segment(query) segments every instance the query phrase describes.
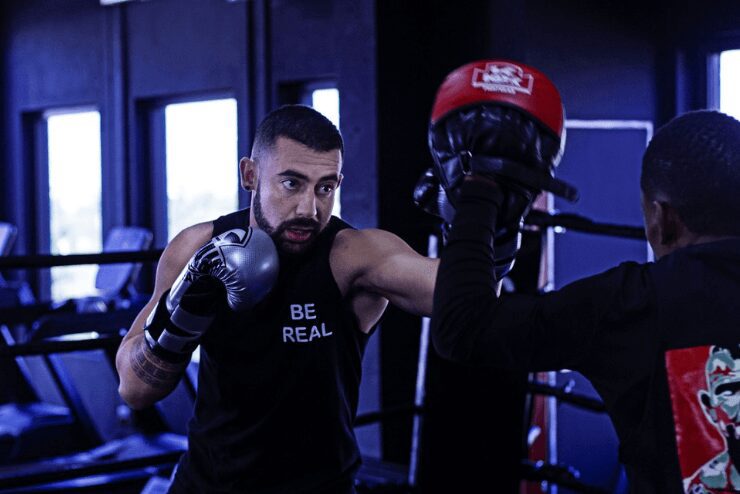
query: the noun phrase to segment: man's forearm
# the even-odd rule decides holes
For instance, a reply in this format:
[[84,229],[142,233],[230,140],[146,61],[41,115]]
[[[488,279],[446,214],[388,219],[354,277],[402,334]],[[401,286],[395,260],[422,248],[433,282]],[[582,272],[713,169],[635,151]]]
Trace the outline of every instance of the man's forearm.
[[492,187],[475,181],[463,183],[461,196],[458,200],[457,210],[448,242],[442,254],[435,289],[432,325],[432,335],[435,348],[444,357],[461,362],[471,361],[476,337],[490,325],[490,318],[497,302],[497,281],[494,276],[495,257],[493,251],[495,223],[500,197]]
[[119,392],[124,400],[133,408],[139,409],[149,406],[167,396],[178,384],[187,366],[189,361],[173,363],[157,357],[148,346],[142,333],[136,336],[127,342],[125,347],[121,348],[118,360],[118,370],[120,378]]

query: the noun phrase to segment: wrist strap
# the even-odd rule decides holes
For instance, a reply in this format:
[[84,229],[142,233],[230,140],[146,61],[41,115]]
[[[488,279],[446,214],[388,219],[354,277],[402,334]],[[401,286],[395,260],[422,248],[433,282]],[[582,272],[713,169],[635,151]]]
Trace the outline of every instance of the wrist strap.
[[189,360],[191,354],[197,346],[202,335],[215,318],[211,316],[200,316],[192,314],[180,307],[175,307],[171,315],[167,307],[169,289],[160,298],[154,311],[148,319],[144,331],[145,339],[148,346],[155,355],[163,360],[173,363],[178,363]]
[[185,353],[179,353],[168,350],[161,345],[160,345],[158,341],[153,339],[145,328],[144,334],[147,345],[152,353],[161,360],[174,364],[178,364],[186,362],[190,360],[191,355],[197,344],[189,351]]

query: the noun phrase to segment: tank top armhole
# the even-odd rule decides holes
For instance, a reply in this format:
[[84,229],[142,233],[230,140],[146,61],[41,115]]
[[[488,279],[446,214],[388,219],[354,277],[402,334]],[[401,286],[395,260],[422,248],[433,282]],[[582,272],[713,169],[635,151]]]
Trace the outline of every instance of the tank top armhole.
[[[355,229],[354,227],[336,216],[332,216],[328,228],[332,229],[328,233],[329,239],[326,256],[326,268],[330,274],[332,282],[333,289],[341,298],[345,311],[354,315],[346,300],[342,295],[337,282],[331,269],[330,258],[330,254],[333,243],[336,236],[340,231],[347,229]],[[375,324],[368,333],[361,331],[356,322],[352,325],[352,329],[356,336],[362,340],[364,345],[378,328],[379,324]]]

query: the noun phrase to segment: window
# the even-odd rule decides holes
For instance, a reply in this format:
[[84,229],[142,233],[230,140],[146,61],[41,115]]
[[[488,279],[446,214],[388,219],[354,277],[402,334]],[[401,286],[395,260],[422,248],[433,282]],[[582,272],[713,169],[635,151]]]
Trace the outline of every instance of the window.
[[731,50],[720,53],[720,110],[736,118],[740,119],[740,94],[737,90],[740,85],[740,50]]
[[238,183],[237,111],[235,98],[172,104],[165,106],[166,171],[167,193],[168,239],[172,239],[182,229],[196,223],[210,220],[238,209]]
[[[339,115],[339,93],[337,88],[322,88],[311,90],[310,94],[311,106],[328,118],[337,128],[340,128]],[[335,191],[335,202],[332,214],[341,218],[341,204],[340,195],[341,187]]]
[[311,105],[325,116],[339,129],[339,94],[337,88],[314,89],[311,94]]
[[[78,111],[65,113],[51,112],[47,117],[51,252],[55,254],[95,253],[102,251],[101,200],[101,151],[100,114],[96,111]],[[96,266],[80,266],[56,267],[51,269],[51,296],[54,301],[93,294]]]

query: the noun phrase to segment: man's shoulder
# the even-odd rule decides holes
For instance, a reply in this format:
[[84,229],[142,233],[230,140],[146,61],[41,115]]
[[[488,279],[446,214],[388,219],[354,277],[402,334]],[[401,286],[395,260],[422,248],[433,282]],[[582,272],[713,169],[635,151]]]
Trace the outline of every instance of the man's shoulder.
[[337,250],[345,254],[352,254],[353,256],[359,254],[377,254],[386,251],[390,251],[399,246],[404,244],[403,240],[396,235],[388,231],[375,228],[358,229],[346,228],[337,233],[332,250]]
[[601,272],[597,273],[575,280],[572,284],[577,284],[582,283],[586,284],[599,283],[604,283],[609,286],[626,287],[630,287],[634,284],[642,285],[647,283],[650,276],[654,263],[633,261],[624,261]]
[[168,288],[172,283],[195,252],[211,239],[213,230],[213,222],[203,222],[188,227],[179,232],[168,244],[159,260],[157,270],[157,274],[158,284],[164,280],[164,286]]
[[377,264],[383,259],[400,250],[406,244],[401,238],[390,232],[376,228],[358,229],[352,229],[346,228],[337,233],[331,249],[330,258],[332,269],[337,277],[342,279],[346,278],[353,279],[363,274],[372,266]]
[[187,227],[178,233],[170,242],[170,246],[183,246],[200,242],[201,245],[209,240],[213,235],[214,225],[213,221],[205,221],[207,222],[198,223]]
[[178,233],[168,244],[159,262],[166,261],[172,258],[178,263],[185,257],[189,258],[193,254],[202,246],[212,238],[214,229],[214,225],[212,221],[207,221],[189,226]]

